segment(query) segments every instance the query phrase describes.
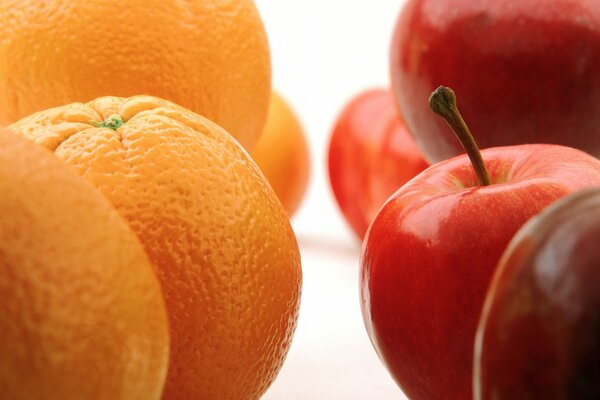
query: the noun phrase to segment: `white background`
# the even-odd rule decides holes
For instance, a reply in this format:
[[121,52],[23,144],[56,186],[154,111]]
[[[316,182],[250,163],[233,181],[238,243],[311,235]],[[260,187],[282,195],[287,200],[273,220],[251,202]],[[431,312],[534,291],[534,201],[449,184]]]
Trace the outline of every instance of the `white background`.
[[299,324],[287,359],[277,379],[262,399],[271,400],[400,400],[405,398],[373,350],[363,324],[359,306],[358,273],[360,244],[342,218],[329,187],[326,164],[326,154],[329,136],[338,113],[351,98],[367,88],[389,85],[388,55],[392,31],[403,0],[256,0],[268,34],[271,48],[273,71],[273,85],[291,104],[301,120],[310,145],[312,162],[311,183],[303,204],[292,222],[301,248],[304,280]]

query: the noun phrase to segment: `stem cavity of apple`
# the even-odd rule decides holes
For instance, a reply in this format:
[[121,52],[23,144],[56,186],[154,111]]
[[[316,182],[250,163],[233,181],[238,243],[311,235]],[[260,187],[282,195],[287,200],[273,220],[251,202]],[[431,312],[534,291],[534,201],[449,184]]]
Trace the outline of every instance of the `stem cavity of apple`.
[[479,186],[486,186],[491,185],[491,179],[488,171],[485,166],[483,159],[474,138],[459,111],[457,105],[456,97],[454,91],[448,87],[440,86],[431,94],[429,101],[429,106],[434,112],[444,118],[453,131],[465,150],[470,160],[479,182]]

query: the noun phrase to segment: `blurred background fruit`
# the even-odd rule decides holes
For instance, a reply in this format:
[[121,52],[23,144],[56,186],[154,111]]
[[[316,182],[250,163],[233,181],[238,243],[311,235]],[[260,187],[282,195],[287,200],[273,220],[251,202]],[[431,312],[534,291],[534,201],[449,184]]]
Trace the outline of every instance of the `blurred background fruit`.
[[28,399],[160,399],[167,372],[169,342],[166,311],[159,284],[147,256],[135,235],[106,199],[91,185],[45,149],[6,130],[0,130],[0,280],[0,397],[7,400]]
[[347,104],[339,115],[330,139],[328,156],[329,180],[337,203],[346,219],[358,237],[362,239],[369,225],[379,209],[389,197],[405,183],[427,167],[426,163],[397,111],[391,92],[386,89],[370,89],[359,94]]
[[452,86],[460,100],[462,113],[476,135],[480,148],[527,143],[555,143],[578,148],[600,158],[600,73],[600,2],[587,0],[408,0],[404,6],[396,24],[391,50],[391,74],[394,94],[408,127],[429,162],[436,162],[464,152],[442,120],[430,118],[427,100],[431,92],[440,85]]
[[290,217],[294,214],[302,202],[308,186],[310,173],[310,160],[308,144],[300,122],[291,107],[282,97],[279,93],[274,91],[271,97],[267,121],[259,140],[251,153],[252,157],[271,185]]
[[72,104],[36,113],[11,125],[13,130],[50,149],[105,194],[138,235],[156,269],[162,287],[169,316],[171,339],[171,357],[164,398],[241,399],[258,399],[273,381],[286,356],[297,321],[301,280],[300,258],[297,243],[285,211],[255,164],[235,140],[215,123],[174,104],[151,96],[138,96],[129,98],[103,97],[86,104]]
[[264,126],[269,101],[271,71],[268,43],[260,16],[252,0],[203,0],[183,2],[176,0],[106,0],[102,1],[54,0],[0,0],[0,61],[0,125],[7,124],[36,111],[73,102],[87,102],[101,96],[153,95],[168,99],[205,116],[222,126],[250,151]]
[[520,229],[507,248],[499,264],[487,294],[477,333],[474,364],[474,398],[478,400],[487,399],[545,399],[549,400],[596,399],[600,396],[600,267],[598,246],[600,235],[600,187],[575,193],[555,203]]

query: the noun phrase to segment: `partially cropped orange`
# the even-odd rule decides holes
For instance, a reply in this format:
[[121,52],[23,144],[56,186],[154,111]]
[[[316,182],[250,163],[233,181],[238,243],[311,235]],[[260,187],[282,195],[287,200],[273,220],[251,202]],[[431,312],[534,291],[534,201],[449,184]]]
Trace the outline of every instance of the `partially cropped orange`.
[[92,186],[47,150],[6,130],[0,130],[0,396],[3,400],[46,399],[77,400],[81,399],[130,400],[160,399],[167,372],[169,343],[166,311],[159,284],[150,262],[135,234],[106,199]]
[[87,102],[101,96],[151,95],[167,99],[203,115],[222,126],[250,150],[258,138],[265,121],[270,93],[271,68],[268,43],[261,19],[253,0],[108,0],[94,1],[72,0],[0,0],[0,119],[0,125],[4,125],[37,111],[74,102]]
[[272,186],[290,217],[294,214],[302,202],[308,185],[310,172],[310,162],[309,149],[303,129],[295,112],[279,93],[274,91],[271,97],[267,121],[259,140],[251,154],[254,160],[260,168]]
[[40,112],[15,123],[10,128],[53,151],[105,194],[138,235],[156,269],[166,301],[171,333],[171,357],[164,399],[257,399],[273,381],[284,360],[296,325],[301,282],[300,256],[296,240],[284,210],[258,168],[235,140],[216,124],[194,113],[164,100],[147,96],[138,96],[130,98],[103,97],[86,104],[73,104]]

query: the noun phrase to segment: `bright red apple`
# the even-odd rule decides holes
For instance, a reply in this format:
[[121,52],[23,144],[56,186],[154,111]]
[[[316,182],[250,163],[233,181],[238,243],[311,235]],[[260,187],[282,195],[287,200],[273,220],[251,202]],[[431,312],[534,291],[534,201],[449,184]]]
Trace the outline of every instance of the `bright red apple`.
[[432,108],[443,115],[461,138],[470,157],[464,155],[433,165],[406,184],[389,199],[375,218],[366,235],[361,256],[361,303],[364,321],[372,342],[378,354],[406,395],[413,400],[431,399],[462,400],[471,399],[474,338],[481,309],[492,274],[505,248],[518,229],[529,219],[557,199],[582,188],[600,185],[600,161],[585,152],[560,145],[537,144],[490,148],[479,153],[457,109],[453,91],[440,87],[431,97]]
[[394,93],[409,130],[415,137],[427,160],[433,163],[461,153],[462,149],[441,121],[430,118],[427,102],[428,95],[440,84],[452,87],[461,100],[461,111],[477,136],[480,148],[527,143],[556,143],[578,148],[600,158],[600,0],[408,0],[398,18],[391,48],[391,74]]
[[579,400],[596,400],[600,398],[600,187],[578,192],[556,202],[526,224],[511,241],[498,266],[487,295],[477,334],[474,364],[474,392],[476,400],[510,399]]
[[353,99],[342,111],[336,123],[330,139],[328,158],[330,184],[338,204],[345,218],[359,237],[363,237],[370,223],[387,198],[405,183],[427,167],[427,165],[414,141],[407,131],[403,122],[399,117],[390,91],[385,89],[372,89],[362,93]]

